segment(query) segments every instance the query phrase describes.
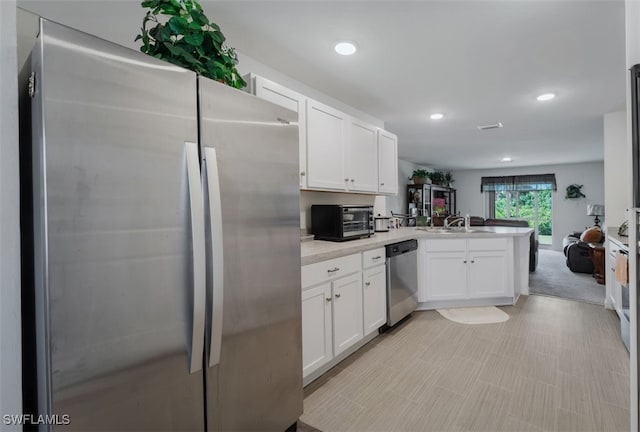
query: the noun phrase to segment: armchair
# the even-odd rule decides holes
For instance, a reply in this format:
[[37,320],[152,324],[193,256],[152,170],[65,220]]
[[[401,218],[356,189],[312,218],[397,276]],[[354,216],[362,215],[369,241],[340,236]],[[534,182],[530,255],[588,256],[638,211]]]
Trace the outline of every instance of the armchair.
[[593,227],[581,233],[575,232],[568,235],[563,239],[563,251],[566,258],[566,265],[572,272],[592,274],[594,269],[593,261],[590,256],[588,242],[597,243],[602,242],[602,233],[598,227]]

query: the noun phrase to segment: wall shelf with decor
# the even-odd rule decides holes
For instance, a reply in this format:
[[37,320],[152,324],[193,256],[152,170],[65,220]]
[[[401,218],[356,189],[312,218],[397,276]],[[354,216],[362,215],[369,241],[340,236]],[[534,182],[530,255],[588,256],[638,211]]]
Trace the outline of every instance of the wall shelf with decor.
[[418,215],[431,216],[435,214],[442,216],[456,214],[457,210],[456,195],[456,189],[444,186],[429,184],[416,185],[414,184],[408,184],[407,189],[408,214],[415,214],[416,210]]

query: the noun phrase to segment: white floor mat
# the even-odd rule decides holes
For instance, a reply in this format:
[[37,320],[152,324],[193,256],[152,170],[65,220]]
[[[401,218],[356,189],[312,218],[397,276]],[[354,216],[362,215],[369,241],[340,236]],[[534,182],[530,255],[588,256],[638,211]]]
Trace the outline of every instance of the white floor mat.
[[489,306],[487,307],[469,307],[465,308],[437,309],[437,310],[443,317],[451,321],[464,324],[479,324],[498,323],[506,321],[509,319],[509,315],[503,311],[493,306]]

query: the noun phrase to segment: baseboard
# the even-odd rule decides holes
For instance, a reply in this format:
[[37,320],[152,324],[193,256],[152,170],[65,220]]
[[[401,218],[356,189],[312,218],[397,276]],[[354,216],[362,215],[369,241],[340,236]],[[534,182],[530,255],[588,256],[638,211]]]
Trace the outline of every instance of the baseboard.
[[303,377],[303,385],[305,387],[314,381],[319,378],[325,373],[337,365],[352,354],[359,350],[359,349],[378,336],[380,332],[376,331],[366,336],[360,341],[351,347],[316,370],[305,377]]
[[476,299],[448,300],[434,301],[430,301],[419,303],[417,310],[431,310],[441,308],[477,307],[478,306],[499,306],[514,305],[518,297],[513,297],[482,298]]

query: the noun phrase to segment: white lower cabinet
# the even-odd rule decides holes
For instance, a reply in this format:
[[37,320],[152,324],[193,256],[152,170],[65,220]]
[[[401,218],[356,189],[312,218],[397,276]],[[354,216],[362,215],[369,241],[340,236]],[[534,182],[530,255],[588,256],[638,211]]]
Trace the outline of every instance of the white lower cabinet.
[[467,299],[467,266],[466,251],[460,252],[430,252],[426,253],[426,269],[424,276],[426,285],[425,296],[426,301],[431,301],[457,299]]
[[366,336],[376,331],[386,323],[386,304],[387,300],[386,289],[386,266],[381,265],[368,269],[363,272],[363,305],[364,335]]
[[508,269],[509,263],[506,251],[487,251],[485,252],[470,252],[468,261],[469,265],[469,296],[475,298],[487,298],[504,297],[509,296],[509,274]]
[[333,339],[334,356],[337,356],[352,346],[363,338],[363,318],[362,273],[356,273],[356,274],[335,280],[332,284],[333,296]]
[[332,298],[331,283],[324,283],[324,284],[311,288],[302,292],[302,329],[303,351],[303,375],[307,375],[326,363],[332,358],[332,311],[331,302]]
[[303,377],[307,377],[325,365],[329,368],[338,361],[337,357],[341,355],[345,356],[357,348],[356,346],[366,336],[374,337],[373,333],[386,323],[386,267],[383,263],[385,254],[384,248],[377,249],[307,265],[302,267],[302,327],[303,349]]
[[509,251],[513,249],[512,239],[502,238],[497,239],[471,239],[465,240],[425,239],[421,245],[424,249],[420,263],[421,284],[420,288],[421,298],[426,302],[438,302],[439,306],[446,302],[480,299],[514,297],[513,266],[513,256]]

